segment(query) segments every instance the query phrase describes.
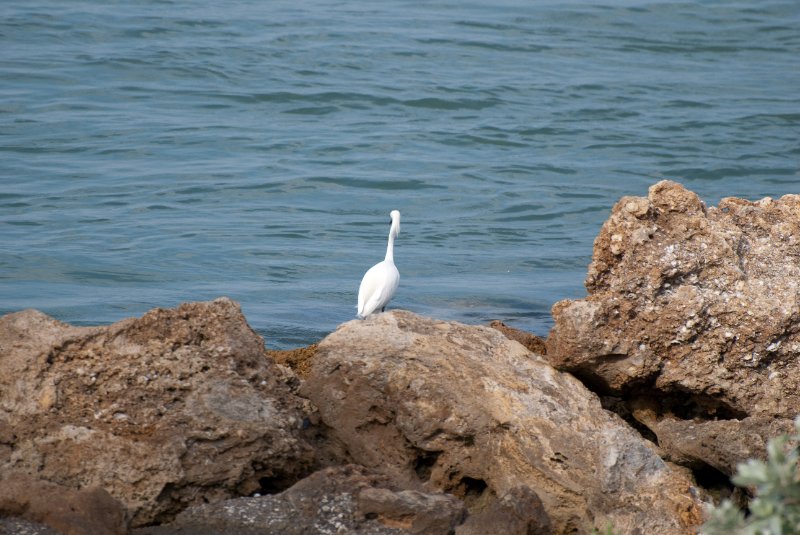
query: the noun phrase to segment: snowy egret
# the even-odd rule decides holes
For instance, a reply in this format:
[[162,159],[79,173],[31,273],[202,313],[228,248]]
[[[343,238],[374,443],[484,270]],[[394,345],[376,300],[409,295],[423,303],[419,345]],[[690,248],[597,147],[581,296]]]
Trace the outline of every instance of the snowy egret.
[[390,212],[391,222],[385,259],[372,267],[366,272],[360,284],[358,296],[358,317],[365,318],[378,310],[383,311],[393,296],[399,284],[400,276],[393,259],[393,251],[394,239],[398,236],[400,229],[400,213],[397,209]]

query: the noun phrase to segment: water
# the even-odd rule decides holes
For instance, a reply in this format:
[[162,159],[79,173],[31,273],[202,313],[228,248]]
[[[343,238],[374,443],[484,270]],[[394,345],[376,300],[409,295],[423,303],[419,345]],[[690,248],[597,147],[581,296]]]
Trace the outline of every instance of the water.
[[729,194],[752,199],[800,192],[800,10],[796,1],[672,3],[641,1],[576,2],[354,1],[163,0],[150,2],[5,0],[0,5],[0,314],[33,307],[73,324],[105,324],[158,307],[226,295],[240,302],[248,319],[272,347],[283,348],[312,343],[354,316],[357,287],[364,271],[384,256],[390,209],[400,209],[404,217],[395,252],[402,283],[391,306],[474,324],[497,319],[542,335],[551,327],[550,306],[559,299],[581,297],[593,240],[615,201],[622,195],[645,195],[649,185],[665,177],[679,180],[712,204]]

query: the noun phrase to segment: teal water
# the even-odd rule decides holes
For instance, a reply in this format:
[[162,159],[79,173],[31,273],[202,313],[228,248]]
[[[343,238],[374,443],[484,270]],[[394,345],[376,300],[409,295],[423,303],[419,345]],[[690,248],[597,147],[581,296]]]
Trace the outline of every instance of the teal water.
[[275,348],[312,343],[355,315],[356,289],[365,270],[384,256],[390,209],[400,209],[403,219],[395,253],[402,283],[391,306],[472,324],[495,319],[544,335],[551,325],[550,306],[559,299],[581,297],[594,237],[620,195],[645,195],[649,185],[665,177],[678,180],[713,204],[730,195],[753,199],[800,192],[800,7],[796,1],[707,2],[349,1],[166,0],[135,2],[4,0],[0,5],[0,314],[33,307],[73,324],[105,324],[162,306],[226,295],[240,302],[250,323]]

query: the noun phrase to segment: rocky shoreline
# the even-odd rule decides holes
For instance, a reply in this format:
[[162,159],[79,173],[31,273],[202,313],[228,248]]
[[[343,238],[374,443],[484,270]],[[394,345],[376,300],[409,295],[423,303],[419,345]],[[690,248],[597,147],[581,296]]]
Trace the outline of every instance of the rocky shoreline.
[[344,324],[316,345],[291,351],[268,351],[234,302],[225,298],[160,310],[103,327],[73,327],[31,309],[0,317],[0,533],[169,535],[174,534],[586,534],[612,526],[617,534],[696,534],[708,504],[732,495],[742,503],[748,498],[727,481],[739,461],[764,455],[767,438],[791,429],[800,406],[800,194],[752,202],[728,197],[712,208],[677,183],[665,181],[652,186],[647,198],[625,197],[617,203],[596,240],[584,299],[558,302],[553,308],[555,324],[546,341],[495,322],[490,326],[468,326],[396,310]]

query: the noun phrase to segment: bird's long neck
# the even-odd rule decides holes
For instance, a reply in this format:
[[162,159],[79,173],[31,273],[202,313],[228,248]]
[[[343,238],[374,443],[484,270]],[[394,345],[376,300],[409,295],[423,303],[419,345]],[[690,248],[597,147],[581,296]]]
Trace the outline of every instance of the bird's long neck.
[[395,234],[394,223],[390,229],[386,254],[385,259],[386,262],[393,262],[393,249]]

